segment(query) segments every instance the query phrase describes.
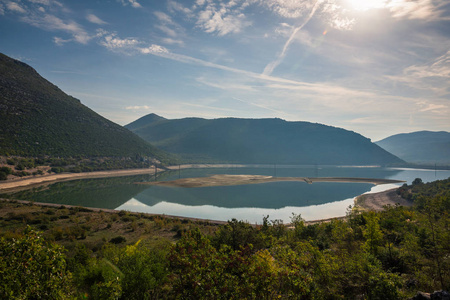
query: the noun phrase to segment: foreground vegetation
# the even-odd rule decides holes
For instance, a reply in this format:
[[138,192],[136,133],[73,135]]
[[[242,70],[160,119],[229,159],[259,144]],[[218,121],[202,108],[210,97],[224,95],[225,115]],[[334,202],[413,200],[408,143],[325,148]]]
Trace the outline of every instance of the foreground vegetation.
[[49,207],[6,201],[1,201],[0,280],[2,285],[0,298],[25,299],[33,298],[124,299],[279,299],[406,299],[420,291],[449,290],[450,274],[450,232],[449,228],[450,196],[450,179],[426,184],[417,179],[412,186],[404,186],[397,192],[417,203],[413,208],[389,207],[380,213],[349,211],[347,220],[334,220],[330,222],[308,225],[298,216],[292,216],[292,228],[286,227],[281,221],[264,218],[262,225],[255,226],[234,219],[225,225],[124,212],[94,212],[86,208]]

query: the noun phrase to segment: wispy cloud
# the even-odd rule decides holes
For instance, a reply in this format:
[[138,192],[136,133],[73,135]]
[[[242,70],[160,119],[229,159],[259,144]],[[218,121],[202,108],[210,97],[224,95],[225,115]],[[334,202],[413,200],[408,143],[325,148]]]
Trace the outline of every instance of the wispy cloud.
[[178,39],[166,38],[162,38],[161,40],[164,44],[173,45],[184,46],[184,42],[182,40]]
[[184,6],[180,3],[172,0],[169,0],[168,3],[168,7],[169,11],[174,12],[181,12],[185,14],[190,15],[192,14],[192,10],[189,8]]
[[435,97],[448,97],[450,82],[450,50],[427,63],[422,64],[412,65],[404,69],[401,75],[387,76],[388,79],[396,82],[406,84],[410,89],[417,90],[433,91]]
[[67,43],[73,41],[70,39],[63,39],[59,37],[55,37],[54,36],[53,41],[57,46],[62,46]]
[[448,107],[449,108],[447,105],[428,103],[423,103],[424,105],[425,106],[421,109],[420,110],[421,112],[432,111],[436,113],[444,113],[444,111],[442,110],[448,111]]
[[141,4],[140,4],[135,0],[119,0],[122,5],[127,6],[129,5],[135,8],[140,8],[142,7]]
[[199,13],[197,23],[198,27],[203,29],[205,32],[217,34],[219,36],[223,36],[232,33],[238,33],[245,27],[251,25],[251,22],[247,21],[245,15],[242,13],[237,13],[235,14],[231,11],[226,9],[225,7],[219,8],[212,4],[210,4]]
[[180,46],[184,46],[184,42],[179,38],[180,34],[184,34],[184,29],[180,25],[173,21],[171,17],[165,13],[160,11],[155,11],[154,14],[160,22],[159,24],[155,24],[155,28],[159,29],[162,32],[167,36],[161,39],[163,43],[172,45],[176,44]]
[[224,78],[222,78],[221,82],[215,82],[205,77],[198,77],[197,76],[196,81],[204,85],[223,90],[232,90],[236,91],[237,90],[249,91],[254,91],[254,89],[251,85],[243,83],[236,83],[234,79],[231,83]]
[[[28,0],[28,1],[36,4],[47,5],[47,6],[51,4],[51,1],[52,0]],[[56,1],[52,1],[52,2],[56,3],[54,2],[58,2]],[[58,3],[60,4],[59,1]]]
[[429,64],[422,65],[418,66],[417,65],[409,67],[404,71],[405,75],[419,79],[427,78],[431,77],[442,78],[450,79],[450,50],[446,52],[446,53],[434,60]]
[[124,53],[131,54],[126,50],[136,50],[137,45],[141,44],[140,43],[137,39],[133,38],[124,38],[124,39],[117,37],[117,33],[111,33],[104,31],[99,31],[98,36],[101,37],[99,44],[111,51],[116,51]]
[[268,64],[265,68],[263,72],[264,75],[270,75],[273,71],[282,61],[285,57],[288,49],[298,31],[302,29],[310,20],[313,16],[321,3],[321,0],[317,0],[308,16],[305,20],[299,27],[295,28],[289,38],[284,45],[282,51],[275,60]]
[[316,4],[317,1],[306,0],[306,1],[279,0],[278,0],[260,0],[259,3],[265,6],[272,11],[277,14],[285,18],[297,18],[301,17],[309,11],[311,11]]
[[167,14],[163,12],[159,11],[155,11],[153,14],[158,18],[158,20],[162,22],[163,23],[173,25],[175,24],[171,17]]
[[6,8],[11,11],[23,14],[27,13],[26,12],[26,10],[18,3],[11,1],[10,1],[6,3]]
[[443,1],[421,0],[414,1],[404,0],[398,0],[396,1],[387,1],[386,6],[390,11],[395,18],[421,19],[424,20],[432,20],[439,19],[443,10],[439,9],[445,4]]
[[141,111],[143,110],[148,111],[152,109],[150,106],[146,105],[142,106],[138,106],[136,105],[134,106],[128,106],[124,108],[127,110],[132,110]]
[[224,36],[230,34],[235,34],[241,32],[246,27],[250,26],[251,22],[246,17],[243,11],[248,5],[246,2],[232,0],[219,3],[215,3],[210,0],[206,1],[197,1],[195,5],[190,9],[182,9],[182,7],[174,1],[170,1],[171,5],[172,11],[180,11],[196,19],[196,24],[198,28],[200,28],[206,32],[220,36]]
[[87,15],[86,18],[89,22],[96,24],[101,25],[107,24],[108,23],[104,21],[95,15],[91,13]]
[[69,33],[73,36],[73,40],[77,41],[77,42],[82,44],[86,44],[91,38],[87,32],[83,28],[83,27],[74,21],[65,21],[53,15],[49,14],[39,15],[34,14],[30,14],[22,18],[22,22],[23,21],[32,25],[46,30],[55,31],[61,31]]
[[[74,21],[66,18],[63,19],[55,15],[54,13],[64,13],[68,11],[60,2],[52,0],[29,0],[28,3],[22,2],[4,1],[8,12],[21,14],[17,17],[21,21],[42,29],[49,31],[64,32],[69,34],[73,37],[70,39],[63,39],[58,37],[53,40],[57,45],[61,45],[66,42],[71,41],[75,41],[82,44],[87,44],[91,38],[81,25]],[[49,13],[42,5],[51,9],[53,13]]]

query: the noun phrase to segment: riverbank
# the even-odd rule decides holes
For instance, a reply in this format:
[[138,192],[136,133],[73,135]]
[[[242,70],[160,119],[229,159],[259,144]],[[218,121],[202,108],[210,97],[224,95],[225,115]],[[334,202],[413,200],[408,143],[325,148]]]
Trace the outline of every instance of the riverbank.
[[226,164],[188,164],[184,165],[170,166],[163,168],[156,168],[152,165],[150,168],[136,169],[130,169],[110,170],[89,172],[73,173],[65,173],[42,175],[37,175],[24,178],[17,178],[10,180],[0,181],[0,192],[12,192],[57,182],[82,179],[99,178],[116,177],[149,174],[151,175],[161,171],[172,170],[170,171],[194,168],[232,168],[243,167],[246,165]]
[[115,177],[128,176],[147,174],[154,174],[156,169],[150,168],[146,168],[144,169],[126,169],[120,170],[98,171],[94,172],[74,173],[65,173],[45,175],[32,177],[21,179],[9,180],[0,182],[0,192],[14,192],[16,191],[59,182],[66,181],[82,179]]
[[413,205],[412,202],[402,198],[401,196],[396,193],[397,188],[392,189],[376,193],[372,193],[360,195],[361,196],[356,197],[355,202],[355,206],[359,209],[377,211],[382,211],[385,206],[389,205],[393,206],[395,205],[399,205],[408,207]]
[[396,205],[407,206],[412,206],[414,203],[403,198],[396,194],[397,188],[392,189],[378,193],[366,194],[356,197],[355,202],[355,207],[365,210],[382,211],[387,204],[392,206]]

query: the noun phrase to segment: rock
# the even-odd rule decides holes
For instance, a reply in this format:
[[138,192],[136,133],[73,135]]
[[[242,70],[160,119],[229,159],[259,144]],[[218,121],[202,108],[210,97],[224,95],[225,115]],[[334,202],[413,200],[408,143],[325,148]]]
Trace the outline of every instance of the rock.
[[448,291],[444,291],[440,290],[442,291],[436,291],[430,295],[430,299],[433,300],[450,300],[450,293]]
[[450,300],[450,293],[446,291],[436,291],[431,294],[429,293],[419,292],[412,298],[409,300]]
[[419,292],[414,297],[409,300],[430,300],[431,298],[429,293]]

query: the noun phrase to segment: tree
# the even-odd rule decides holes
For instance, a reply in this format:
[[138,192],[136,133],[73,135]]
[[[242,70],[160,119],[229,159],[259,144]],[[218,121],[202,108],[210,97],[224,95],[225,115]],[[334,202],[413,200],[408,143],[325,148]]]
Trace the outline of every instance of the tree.
[[12,171],[9,167],[1,167],[0,170],[0,180],[6,180],[8,175],[9,175],[13,172]]
[[381,244],[383,235],[380,229],[380,226],[378,222],[379,219],[377,214],[372,211],[368,213],[367,217],[367,221],[366,228],[364,231],[364,237],[366,238],[365,247],[368,252],[374,255],[378,254],[378,248]]
[[424,184],[423,183],[423,182],[421,178],[416,178],[412,183],[413,186],[418,185]]

